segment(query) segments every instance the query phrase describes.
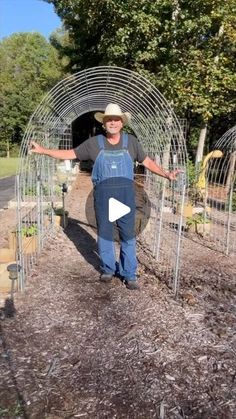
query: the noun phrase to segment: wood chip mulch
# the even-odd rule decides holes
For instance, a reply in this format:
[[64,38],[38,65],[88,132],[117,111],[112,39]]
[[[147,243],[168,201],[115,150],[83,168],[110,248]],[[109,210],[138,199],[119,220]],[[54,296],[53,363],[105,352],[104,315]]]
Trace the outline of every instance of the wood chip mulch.
[[99,284],[99,262],[97,254],[95,233],[86,223],[83,209],[86,192],[90,186],[88,177],[80,175],[67,200],[70,217],[70,223],[66,230],[59,229],[55,238],[48,241],[28,279],[25,293],[15,295],[16,315],[12,318],[3,318],[0,322],[0,417],[9,418],[56,419],[60,418],[119,419],[147,419],[151,418],[172,419],[234,419],[236,415],[236,268],[234,258],[225,256],[186,239],[185,259],[181,267],[181,285],[178,299],[174,298],[172,290],[158,272],[157,264],[140,243],[138,248],[140,291],[128,291],[119,279],[115,277],[110,284]]

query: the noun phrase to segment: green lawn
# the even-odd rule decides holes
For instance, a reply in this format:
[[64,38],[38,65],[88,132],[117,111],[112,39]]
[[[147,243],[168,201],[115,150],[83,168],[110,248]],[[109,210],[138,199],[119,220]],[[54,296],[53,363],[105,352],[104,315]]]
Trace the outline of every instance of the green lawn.
[[19,158],[15,157],[16,158],[0,158],[0,178],[2,178],[8,176],[14,175],[16,172],[18,165]]

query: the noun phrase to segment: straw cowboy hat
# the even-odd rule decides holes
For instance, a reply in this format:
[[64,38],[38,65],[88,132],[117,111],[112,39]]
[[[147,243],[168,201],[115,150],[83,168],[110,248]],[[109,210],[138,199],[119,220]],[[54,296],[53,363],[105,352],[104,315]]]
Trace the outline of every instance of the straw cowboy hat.
[[104,117],[109,116],[117,116],[121,118],[123,122],[124,125],[127,125],[129,122],[131,118],[131,114],[128,112],[122,113],[121,109],[120,109],[119,105],[110,103],[107,106],[104,113],[99,112],[95,113],[94,117],[98,122],[103,123],[103,121]]

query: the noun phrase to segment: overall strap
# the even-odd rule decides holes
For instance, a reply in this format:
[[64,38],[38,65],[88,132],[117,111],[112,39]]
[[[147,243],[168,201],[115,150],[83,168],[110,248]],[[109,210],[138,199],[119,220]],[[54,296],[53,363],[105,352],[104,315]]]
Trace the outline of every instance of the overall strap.
[[102,136],[101,134],[97,136],[98,141],[99,149],[102,150],[105,148],[103,134]]
[[125,131],[123,134],[122,132],[122,148],[124,149],[128,149],[128,135]]

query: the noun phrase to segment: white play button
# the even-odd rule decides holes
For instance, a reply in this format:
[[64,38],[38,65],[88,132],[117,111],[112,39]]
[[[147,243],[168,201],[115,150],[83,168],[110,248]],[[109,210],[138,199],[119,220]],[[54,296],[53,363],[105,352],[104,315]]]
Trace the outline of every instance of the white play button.
[[131,211],[131,208],[119,201],[114,198],[109,198],[109,215],[108,215],[110,223],[111,222],[113,222],[117,220],[127,214]]

